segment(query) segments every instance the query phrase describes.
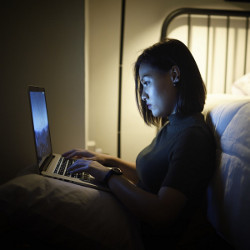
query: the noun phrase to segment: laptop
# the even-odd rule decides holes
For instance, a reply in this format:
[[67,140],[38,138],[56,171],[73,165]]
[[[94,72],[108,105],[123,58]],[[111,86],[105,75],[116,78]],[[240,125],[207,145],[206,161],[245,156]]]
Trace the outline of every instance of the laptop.
[[64,181],[71,182],[76,184],[94,188],[109,191],[108,187],[104,186],[93,177],[89,174],[84,172],[81,173],[71,174],[66,169],[76,161],[72,159],[66,159],[59,154],[53,153],[52,148],[47,108],[46,102],[45,89],[40,87],[30,86],[29,85],[28,90],[31,113],[36,152],[37,164],[39,168],[39,172],[44,176],[55,178]]

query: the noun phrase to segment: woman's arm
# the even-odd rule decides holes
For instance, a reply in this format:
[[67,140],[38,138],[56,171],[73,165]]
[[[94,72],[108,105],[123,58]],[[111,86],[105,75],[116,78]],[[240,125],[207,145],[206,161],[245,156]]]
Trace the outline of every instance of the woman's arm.
[[108,156],[106,159],[105,164],[106,166],[113,167],[117,167],[121,169],[124,175],[127,178],[135,184],[139,181],[136,170],[136,164],[134,163],[128,162],[116,157]]
[[[112,175],[108,181],[108,185],[113,194],[137,217],[141,220],[145,221],[153,226],[169,225],[174,222],[175,219],[179,214],[182,209],[186,203],[187,199],[185,195],[179,191],[175,189],[167,187],[163,187],[159,190],[158,194],[154,194],[147,192],[142,189],[138,187],[133,183],[128,180],[125,176],[117,175]],[[102,182],[110,170],[102,165],[96,161],[85,160],[81,159],[68,168],[71,173],[86,171],[95,177],[98,181]]]
[[[162,187],[157,194],[153,194],[138,187],[124,176],[112,175],[108,182],[108,185],[113,194],[138,218],[154,226],[166,225],[173,223],[175,219],[185,205],[187,200],[186,196],[178,190],[168,187]],[[92,161],[93,157],[89,157],[88,159],[82,159],[78,161],[68,169],[73,172],[80,172],[84,171],[88,172],[98,180],[102,182],[107,174],[110,170],[106,167],[105,167],[97,161]],[[123,171],[126,169],[132,172],[135,171],[135,165],[125,162],[118,158],[107,156],[105,156],[105,163],[102,158],[102,162],[112,167],[120,167]],[[100,156],[99,154],[96,159]]]
[[124,177],[120,176],[113,175],[110,179],[108,184],[110,189],[123,204],[136,216],[142,220],[154,226],[169,225],[174,222],[174,221],[179,214],[186,203],[187,199],[185,195],[179,191],[173,188],[167,187],[162,187],[159,191],[157,195],[145,191],[139,188],[126,180]]

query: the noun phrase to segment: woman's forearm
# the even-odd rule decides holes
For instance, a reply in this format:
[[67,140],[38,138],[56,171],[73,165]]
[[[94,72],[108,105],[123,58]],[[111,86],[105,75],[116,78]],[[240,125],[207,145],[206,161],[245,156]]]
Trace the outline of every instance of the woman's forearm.
[[158,195],[147,192],[126,180],[126,178],[119,176],[113,175],[109,181],[108,185],[112,192],[137,218],[150,224],[153,226],[170,225],[174,220],[179,213],[184,204],[186,200],[184,196],[173,189],[166,188],[162,188]]
[[111,167],[116,167],[120,168],[123,172],[124,176],[134,183],[138,183],[138,178],[136,170],[136,166],[135,163],[125,161],[121,159],[116,157],[111,156],[106,158],[105,165]]

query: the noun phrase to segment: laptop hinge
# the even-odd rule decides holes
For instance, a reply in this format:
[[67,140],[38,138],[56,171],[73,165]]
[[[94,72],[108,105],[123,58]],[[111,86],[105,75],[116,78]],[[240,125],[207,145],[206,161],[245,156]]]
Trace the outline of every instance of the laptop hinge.
[[50,163],[55,156],[51,154],[51,155],[46,158],[43,163],[40,169],[42,171],[46,171]]

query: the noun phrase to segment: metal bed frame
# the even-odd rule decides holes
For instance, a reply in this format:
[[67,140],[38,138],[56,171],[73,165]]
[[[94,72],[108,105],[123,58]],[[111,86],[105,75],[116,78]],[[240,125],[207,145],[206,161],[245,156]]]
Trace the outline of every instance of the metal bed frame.
[[[226,49],[225,58],[225,63],[228,59],[229,32],[230,22],[230,17],[241,17],[245,18],[245,45],[244,52],[245,50],[244,67],[244,74],[246,74],[247,68],[247,53],[250,48],[248,43],[249,31],[249,25],[250,11],[242,11],[226,10],[208,9],[186,8],[182,8],[174,11],[169,14],[165,19],[162,26],[161,35],[160,40],[162,41],[168,36],[169,28],[170,23],[177,17],[183,15],[187,15],[187,20],[188,32],[187,36],[188,38],[187,45],[190,49],[191,21],[192,15],[199,15],[207,17],[207,45],[206,52],[207,56],[206,61],[206,77],[205,81],[207,84],[208,68],[208,56],[211,49],[209,45],[209,38],[210,34],[209,33],[211,21],[212,16],[218,16],[226,18],[226,38],[225,51]],[[225,65],[225,70],[224,75],[225,73],[224,81],[225,79],[224,88],[224,93],[226,93],[227,71],[227,62]]]

